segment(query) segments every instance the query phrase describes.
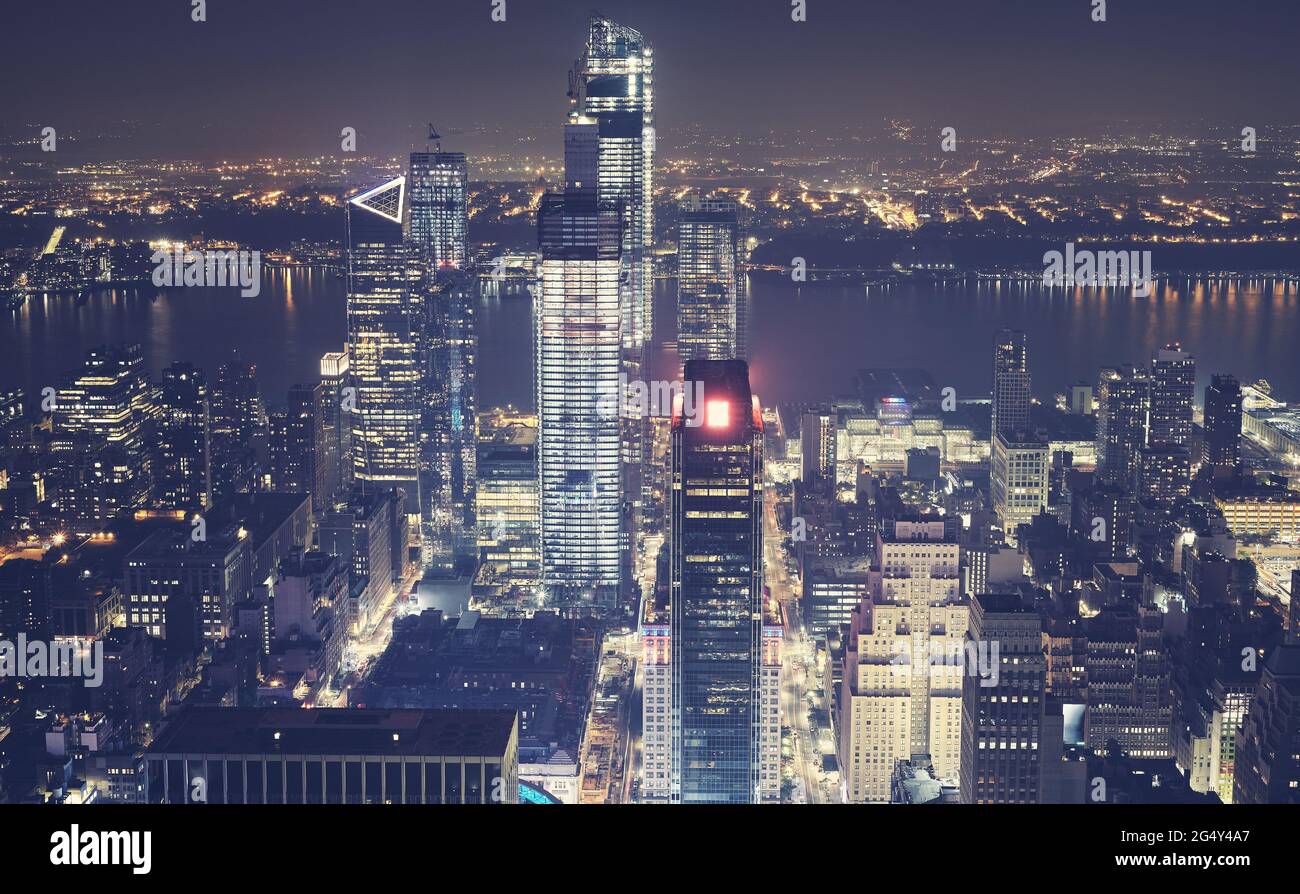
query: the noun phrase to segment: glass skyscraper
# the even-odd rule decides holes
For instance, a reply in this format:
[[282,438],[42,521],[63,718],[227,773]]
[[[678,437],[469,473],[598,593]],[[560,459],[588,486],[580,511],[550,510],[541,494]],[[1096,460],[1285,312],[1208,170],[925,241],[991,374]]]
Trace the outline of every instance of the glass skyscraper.
[[762,596],[763,428],[759,407],[751,393],[746,362],[734,360],[688,362],[685,379],[702,383],[703,403],[692,418],[675,411],[672,422],[672,473],[670,550],[673,738],[672,752],[674,800],[684,803],[755,803],[763,798],[763,600]]
[[678,229],[678,286],[677,305],[678,327],[678,352],[683,364],[694,359],[745,359],[746,313],[740,298],[740,278],[738,268],[740,241],[737,207],[735,202],[693,199],[682,206]]
[[477,334],[475,323],[476,280],[466,274],[445,269],[433,275],[424,290],[426,297],[422,344],[421,431],[421,470],[424,478],[422,515],[429,537],[425,544],[432,550],[427,557],[445,563],[472,559],[476,551],[474,504],[476,450],[475,445]]
[[653,174],[654,155],[653,50],[639,32],[600,16],[590,18],[588,42],[571,76],[570,97],[573,106],[571,117],[593,119],[599,134],[598,181],[599,197],[604,202],[621,204],[626,224],[622,235],[628,266],[627,290],[621,314],[625,346],[638,352],[651,338],[652,322]]
[[542,538],[543,583],[547,598],[561,602],[584,602],[610,608],[617,599],[620,581],[620,552],[623,533],[620,466],[620,286],[622,270],[622,218],[618,206],[601,203],[595,190],[583,188],[545,196],[539,215],[539,241],[542,254],[540,288],[534,299]]
[[[595,137],[583,136],[582,178],[567,174],[566,180],[581,180],[584,187],[596,185],[600,204],[619,208],[623,220],[622,239],[624,271],[620,288],[620,321],[623,364],[626,382],[644,380],[644,353],[652,335],[653,285],[653,170],[655,157],[653,51],[640,32],[595,14],[590,18],[587,43],[570,76],[570,122],[589,125]],[[625,575],[631,570],[634,536],[644,527],[640,517],[649,495],[645,468],[648,446],[648,421],[640,415],[630,414],[621,419],[621,490],[627,522],[621,544],[620,564]],[[566,144],[566,167],[574,158]],[[590,164],[595,163],[595,180],[592,184]]]
[[411,242],[424,251],[432,269],[463,269],[468,263],[467,237],[468,223],[467,205],[468,183],[466,155],[459,152],[413,152],[410,156],[409,184],[410,198],[409,236]]
[[207,384],[203,373],[188,363],[176,363],[163,370],[158,391],[158,423],[154,445],[154,503],[157,507],[180,509],[205,509],[212,504],[210,414]]
[[409,496],[418,494],[419,340],[423,316],[420,290],[421,264],[404,238],[403,223],[406,177],[399,177],[350,198],[347,204],[347,302],[349,381],[355,392],[345,394],[345,406],[351,410],[352,464],[357,482],[404,487]]

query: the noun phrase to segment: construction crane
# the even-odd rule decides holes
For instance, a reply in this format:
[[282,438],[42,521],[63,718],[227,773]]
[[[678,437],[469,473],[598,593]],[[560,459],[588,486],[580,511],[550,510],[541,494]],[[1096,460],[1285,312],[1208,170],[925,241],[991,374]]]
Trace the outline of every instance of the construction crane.
[[441,152],[441,136],[437,131],[435,127],[432,123],[427,123],[429,134],[426,140],[435,142],[435,151]]

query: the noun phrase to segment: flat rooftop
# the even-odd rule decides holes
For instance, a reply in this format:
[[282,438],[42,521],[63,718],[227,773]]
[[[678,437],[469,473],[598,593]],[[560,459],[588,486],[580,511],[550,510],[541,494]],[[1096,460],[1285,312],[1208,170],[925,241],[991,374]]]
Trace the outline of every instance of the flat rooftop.
[[186,709],[169,723],[147,751],[151,754],[284,754],[501,757],[505,752],[517,717],[513,710],[383,709],[228,708],[195,706]]

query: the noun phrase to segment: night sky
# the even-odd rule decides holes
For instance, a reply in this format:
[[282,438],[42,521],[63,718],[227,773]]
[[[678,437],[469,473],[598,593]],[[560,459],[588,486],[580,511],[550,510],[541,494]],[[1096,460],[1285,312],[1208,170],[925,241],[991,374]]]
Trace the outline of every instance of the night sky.
[[[1230,128],[1300,120],[1300,4],[1294,0],[1108,0],[1108,22],[1091,22],[1091,0],[808,0],[808,22],[791,22],[789,0],[603,0],[599,10],[644,32],[655,45],[660,134],[670,146],[672,130],[694,124],[714,131],[754,133],[877,121],[891,116],[953,125],[979,135],[1011,131],[1079,132],[1090,126],[1127,120],[1160,123],[1200,120]],[[5,50],[0,66],[0,121],[9,131],[48,125],[93,141],[127,119],[143,126],[132,142],[101,146],[105,153],[202,156],[338,151],[338,132],[345,124],[358,128],[361,153],[402,151],[423,137],[423,122],[433,120],[445,134],[486,125],[517,131],[559,123],[565,110],[566,71],[581,47],[591,0],[507,0],[507,22],[491,22],[491,0],[207,0],[207,23],[190,21],[191,0],[6,0],[0,15]],[[559,144],[535,147],[557,155]]]

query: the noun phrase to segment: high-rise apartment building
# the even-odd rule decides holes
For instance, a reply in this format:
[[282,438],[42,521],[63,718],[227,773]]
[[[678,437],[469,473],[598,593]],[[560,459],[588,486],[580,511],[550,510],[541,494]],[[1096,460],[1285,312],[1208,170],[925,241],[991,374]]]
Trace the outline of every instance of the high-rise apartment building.
[[1214,375],[1205,393],[1204,423],[1204,436],[1202,444],[1201,463],[1217,479],[1234,477],[1240,461],[1240,443],[1242,427],[1242,411],[1243,397],[1240,383],[1231,375]]
[[307,494],[312,496],[313,511],[319,515],[330,505],[325,498],[325,461],[323,455],[325,443],[324,405],[328,399],[324,384],[295,384],[289,390],[287,408],[271,415],[269,447],[273,488],[278,492]]
[[331,505],[336,497],[351,487],[351,434],[350,429],[351,413],[343,408],[350,395],[343,390],[348,387],[348,360],[346,352],[328,352],[322,356],[320,363],[320,382],[324,393],[321,406],[323,443],[321,454],[324,484],[322,495],[325,507]]
[[1145,446],[1151,393],[1151,380],[1146,371],[1127,366],[1122,368],[1107,368],[1102,371],[1097,396],[1097,476],[1103,482],[1117,485],[1131,492],[1136,485],[1141,449]]
[[1006,538],[1013,544],[1016,540],[1018,526],[1031,523],[1032,519],[1047,507],[1051,458],[1050,444],[1021,429],[994,432],[990,465],[990,485],[993,508],[1001,523]]
[[970,612],[962,597],[957,532],[941,518],[920,517],[885,519],[877,543],[878,568],[873,574],[872,593],[855,614],[845,652],[839,728],[840,763],[845,797],[850,802],[889,802],[891,776],[897,761],[928,753],[940,775],[955,777],[959,774],[961,749],[962,669],[952,661],[939,659],[962,652]]
[[1169,443],[1153,443],[1139,452],[1139,460],[1136,497],[1143,503],[1164,508],[1171,508],[1177,500],[1187,497],[1190,491],[1191,462],[1186,448]]
[[1006,329],[999,332],[995,339],[993,373],[992,434],[1031,430],[1031,384],[1028,363],[1027,336],[1024,331]]
[[1191,449],[1193,406],[1195,393],[1196,361],[1190,353],[1183,350],[1180,344],[1175,343],[1158,350],[1152,360],[1150,409],[1148,443],[1152,445],[1168,445]]
[[259,468],[253,437],[262,429],[265,416],[257,380],[255,364],[243,360],[236,351],[228,361],[219,365],[210,390],[213,503],[222,502],[234,493],[252,491],[258,487]]
[[800,422],[801,478],[806,488],[834,492],[837,478],[837,416],[833,409],[825,406],[803,413]]

